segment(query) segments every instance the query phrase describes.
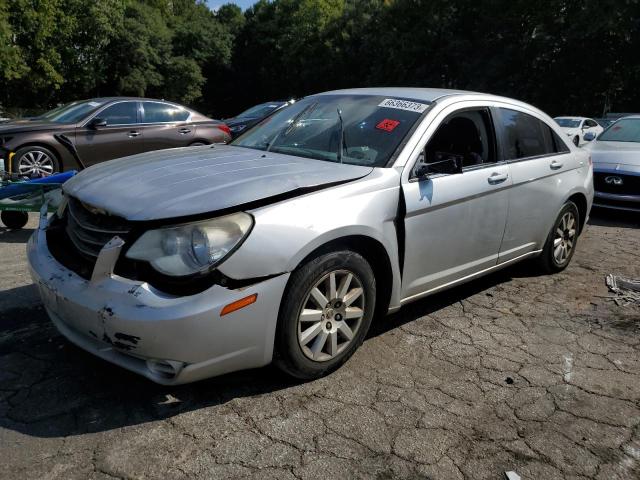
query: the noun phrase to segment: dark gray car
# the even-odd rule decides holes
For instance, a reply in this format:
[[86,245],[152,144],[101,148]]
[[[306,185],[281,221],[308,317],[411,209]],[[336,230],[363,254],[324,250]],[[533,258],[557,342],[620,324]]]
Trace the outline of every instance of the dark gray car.
[[153,150],[216,143],[226,143],[231,137],[228,127],[222,122],[212,119],[178,104],[158,100],[128,97],[111,97],[77,101],[57,108],[37,117],[16,120],[0,125],[0,155],[7,171],[24,175],[48,174],[78,167],[72,153],[58,140],[62,134],[73,143],[81,160],[87,166],[108,160]]

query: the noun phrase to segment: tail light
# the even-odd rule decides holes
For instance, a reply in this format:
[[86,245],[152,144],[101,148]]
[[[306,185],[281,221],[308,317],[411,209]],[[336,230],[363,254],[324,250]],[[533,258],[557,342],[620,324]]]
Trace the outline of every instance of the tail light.
[[231,136],[231,131],[229,127],[225,124],[221,124],[216,126],[219,129],[229,136]]

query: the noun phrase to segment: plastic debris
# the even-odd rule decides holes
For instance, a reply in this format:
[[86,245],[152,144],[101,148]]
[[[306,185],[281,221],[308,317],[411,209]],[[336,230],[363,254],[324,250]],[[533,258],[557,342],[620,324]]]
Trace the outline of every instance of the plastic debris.
[[521,478],[516,472],[512,471],[508,471],[504,473],[507,480],[521,480]]
[[640,280],[628,278],[616,275],[610,274],[606,276],[605,282],[610,291],[616,294],[612,299],[618,306],[625,306],[631,304],[640,304]]

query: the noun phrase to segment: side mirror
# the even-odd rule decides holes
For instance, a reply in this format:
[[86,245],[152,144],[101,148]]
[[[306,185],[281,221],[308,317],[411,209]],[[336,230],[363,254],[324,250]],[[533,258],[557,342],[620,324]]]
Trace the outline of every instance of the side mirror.
[[424,179],[428,178],[430,174],[462,174],[463,156],[454,154],[442,152],[436,152],[435,157],[435,161],[428,163],[419,160],[414,170],[414,178],[420,179]]
[[585,134],[583,138],[584,138],[585,141],[592,141],[595,139],[596,135],[594,132],[589,132]]
[[98,117],[94,117],[90,122],[88,126],[93,129],[96,129],[102,127],[106,127],[108,122],[104,119]]

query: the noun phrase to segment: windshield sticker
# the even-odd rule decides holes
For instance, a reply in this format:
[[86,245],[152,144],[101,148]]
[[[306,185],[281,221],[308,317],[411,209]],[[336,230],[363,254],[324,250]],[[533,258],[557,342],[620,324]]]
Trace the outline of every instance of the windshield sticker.
[[422,113],[428,108],[427,104],[403,100],[393,99],[386,99],[377,106],[382,107],[391,108],[409,111],[418,113]]
[[390,119],[384,119],[377,124],[375,128],[381,130],[388,132],[392,132],[400,123],[399,121]]

